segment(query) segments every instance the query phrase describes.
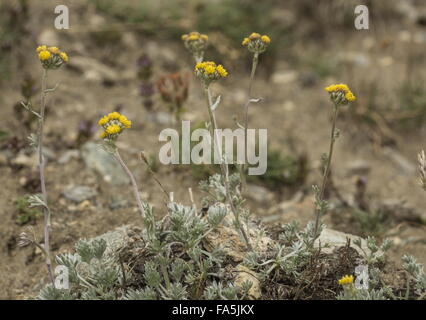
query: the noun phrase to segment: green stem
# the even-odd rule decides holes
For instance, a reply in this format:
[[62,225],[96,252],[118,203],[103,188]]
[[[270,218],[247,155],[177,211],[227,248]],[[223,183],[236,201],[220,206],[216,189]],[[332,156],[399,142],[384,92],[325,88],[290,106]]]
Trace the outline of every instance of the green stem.
[[121,157],[117,147],[116,150],[114,154],[115,157],[131,180],[132,185],[135,199],[136,199],[137,205],[139,210],[142,217],[144,217],[144,210],[140,196],[139,189],[136,180],[134,176],[125,163]]
[[46,259],[46,264],[50,280],[51,280],[53,287],[55,287],[50,252],[50,218],[51,214],[50,210],[48,206],[48,200],[45,179],[45,171],[44,173],[45,162],[43,154],[43,142],[44,126],[46,103],[45,104],[46,96],[47,69],[43,69],[42,79],[41,102],[40,116],[39,120],[38,131],[38,153],[39,169],[40,181],[42,196],[45,205],[43,206],[44,220],[44,248]]
[[241,177],[242,183],[242,188],[243,190],[246,186],[246,175],[245,175],[248,165],[248,158],[247,154],[248,154],[247,150],[248,146],[248,111],[251,99],[252,86],[254,82],[254,78],[258,63],[258,55],[260,55],[256,52],[253,56],[251,73],[249,82],[248,95],[248,100],[245,106],[245,122],[244,126],[245,136],[245,152],[246,156],[245,159],[245,163],[243,164],[243,168]]
[[[333,155],[334,144],[336,139],[335,135],[337,116],[338,118],[338,105],[335,104],[332,122],[332,127],[330,137],[330,142],[329,151],[325,168],[323,176],[323,179],[318,199],[321,201],[323,200],[326,185],[328,177],[330,171],[332,155]],[[320,219],[321,214],[320,210],[316,207],[316,219],[315,224],[314,233],[315,237],[317,235]]]
[[[230,190],[227,164],[223,162],[221,157],[220,164],[222,179],[224,182],[226,192],[226,196],[234,215],[236,224],[240,231],[246,243],[248,249],[251,251],[252,249],[251,245],[243,225],[241,223],[239,218],[239,214],[234,205],[231,194]],[[212,99],[210,90],[207,85],[205,88],[205,94],[207,102],[207,106],[211,122],[210,128],[213,141],[212,140],[213,145],[216,145],[217,151],[220,156],[222,155],[222,153],[218,146],[215,142],[215,137],[218,144],[219,142],[219,138],[217,134],[217,124],[216,119],[214,113],[212,109]]]

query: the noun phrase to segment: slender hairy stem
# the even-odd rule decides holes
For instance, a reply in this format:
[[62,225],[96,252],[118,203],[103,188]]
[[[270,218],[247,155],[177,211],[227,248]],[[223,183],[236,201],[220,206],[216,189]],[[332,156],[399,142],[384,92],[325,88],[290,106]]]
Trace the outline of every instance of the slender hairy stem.
[[245,162],[243,165],[242,175],[241,177],[243,189],[245,188],[246,184],[246,175],[245,177],[246,170],[248,166],[248,151],[247,153],[248,145],[248,111],[249,107],[252,97],[252,87],[257,66],[258,62],[258,55],[260,55],[256,52],[253,56],[251,73],[249,82],[248,95],[248,99],[245,105],[245,122],[244,126],[245,138],[245,152],[246,156],[245,158]]
[[147,167],[149,172],[155,181],[159,186],[162,191],[165,195],[168,201],[169,200],[170,202],[170,197],[169,193],[165,188],[160,181],[156,176],[149,163],[148,160],[145,155],[144,151],[142,151],[139,153],[141,161],[144,162]]
[[[332,127],[330,137],[330,142],[329,151],[323,176],[323,179],[320,191],[319,192],[319,200],[322,201],[324,196],[325,189],[328,177],[330,171],[332,155],[333,155],[334,144],[336,139],[336,133],[335,135],[336,127],[336,123],[339,109],[337,105],[335,105],[334,110],[332,122]],[[315,223],[314,234],[317,235],[319,225],[321,212],[317,207],[316,212],[316,219]]]
[[46,191],[45,176],[44,171],[45,163],[43,155],[43,142],[44,122],[45,112],[46,104],[45,106],[46,94],[47,70],[43,68],[42,81],[41,102],[39,123],[38,124],[38,151],[39,171],[42,197],[45,205],[43,206],[44,220],[44,250],[46,258],[46,263],[49,277],[54,287],[54,280],[51,261],[50,252],[50,242],[49,238],[50,234],[50,217],[51,213],[48,204],[47,189]]
[[256,51],[253,56],[251,73],[250,78],[248,92],[248,98],[250,99],[252,98],[251,93],[252,95],[252,86],[254,82],[254,78],[256,70],[258,63],[258,59],[259,55]]
[[120,154],[117,147],[116,150],[114,154],[114,156],[120,164],[126,173],[129,177],[131,181],[135,198],[137,203],[137,205],[142,217],[144,217],[144,210],[140,196],[139,190],[135,177],[126,165],[120,155]]
[[248,249],[252,251],[252,248],[244,227],[241,223],[239,217],[239,213],[236,209],[232,200],[232,198],[229,184],[228,167],[226,161],[224,162],[222,158],[222,153],[218,145],[214,141],[216,138],[216,142],[219,143],[219,138],[217,132],[217,124],[216,119],[214,113],[212,109],[212,99],[210,90],[207,86],[205,89],[205,93],[207,101],[207,105],[210,118],[211,124],[210,128],[213,141],[211,142],[216,146],[217,150],[216,150],[221,157],[220,164],[222,179],[224,182],[226,194],[227,199],[229,203],[234,214],[236,224],[240,231],[246,243]]

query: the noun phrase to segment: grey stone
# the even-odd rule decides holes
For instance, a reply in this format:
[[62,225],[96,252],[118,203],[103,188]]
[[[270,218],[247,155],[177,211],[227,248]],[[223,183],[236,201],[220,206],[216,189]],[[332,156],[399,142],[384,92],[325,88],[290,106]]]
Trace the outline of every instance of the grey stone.
[[104,181],[108,182],[114,185],[124,185],[129,183],[130,181],[128,177],[122,168],[119,164],[113,157],[113,156],[104,150],[101,145],[93,142],[87,142],[82,148],[82,157],[87,167],[95,171],[103,177]]
[[397,151],[390,148],[385,148],[383,151],[384,154],[400,169],[402,174],[407,175],[412,175],[416,173],[416,166]]
[[359,159],[351,161],[347,167],[348,174],[351,175],[365,175],[369,173],[371,169],[371,168],[370,164],[366,161]]
[[93,58],[80,56],[77,56],[70,60],[69,64],[83,73],[83,75],[87,80],[97,82],[107,81],[116,82],[117,80],[122,78],[115,70]]
[[252,184],[248,184],[247,187],[247,193],[248,197],[249,197],[257,202],[268,202],[274,199],[274,194],[264,187],[262,186]]
[[115,252],[119,249],[123,247],[128,243],[130,238],[129,233],[132,229],[132,227],[128,225],[124,225],[113,230],[96,237],[92,240],[97,240],[101,239],[105,240],[107,246],[104,255],[108,257],[114,257]]
[[157,123],[162,125],[166,125],[174,123],[174,118],[170,113],[164,112],[151,112],[153,113],[148,113],[147,118],[148,121],[150,122]]
[[112,198],[112,199],[109,206],[111,210],[117,210],[122,208],[126,208],[130,205],[129,201],[119,196],[116,196]]
[[354,244],[354,240],[361,239],[361,247],[368,255],[371,251],[368,249],[366,240],[358,236],[326,228],[325,227],[319,238],[315,242],[315,246],[318,247],[320,242],[321,244],[322,252],[328,254],[332,253],[336,249],[345,245],[348,237],[351,241],[350,246],[356,250],[360,255],[364,255],[363,251],[357,246]]
[[86,186],[71,186],[63,192],[63,195],[69,200],[79,203],[92,198],[96,196],[98,192],[94,189]]
[[77,159],[79,156],[79,151],[75,149],[71,149],[73,150],[68,150],[63,153],[59,158],[58,161],[58,163],[63,164],[65,164],[69,162],[72,158]]

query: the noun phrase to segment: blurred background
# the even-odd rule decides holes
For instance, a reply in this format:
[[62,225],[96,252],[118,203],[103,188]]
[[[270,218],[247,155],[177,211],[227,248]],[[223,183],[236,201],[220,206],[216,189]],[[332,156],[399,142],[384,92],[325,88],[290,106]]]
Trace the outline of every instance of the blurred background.
[[[34,49],[41,44],[57,46],[68,53],[70,60],[66,66],[49,73],[49,88],[59,83],[58,89],[48,97],[45,146],[47,187],[53,212],[52,223],[52,249],[55,254],[71,249],[77,239],[92,237],[125,224],[140,224],[127,179],[111,159],[100,152],[97,121],[101,115],[117,109],[133,121],[133,127],[120,137],[119,146],[127,163],[138,178],[143,198],[155,206],[159,217],[164,214],[163,196],[144,164],[138,160],[138,152],[143,149],[149,158],[151,168],[167,189],[174,192],[176,201],[190,204],[188,188],[192,188],[196,202],[200,203],[203,194],[198,190],[198,182],[216,171],[214,166],[179,165],[165,166],[158,161],[159,134],[163,128],[180,127],[176,122],[175,111],[179,107],[179,118],[191,121],[192,129],[203,126],[207,116],[200,85],[193,75],[193,59],[183,46],[181,35],[195,30],[209,35],[209,45],[204,58],[223,64],[230,74],[228,78],[213,85],[213,92],[223,97],[217,114],[219,127],[236,128],[235,119],[242,123],[252,56],[241,44],[242,39],[253,32],[269,35],[272,41],[267,51],[261,55],[252,94],[264,100],[250,108],[250,128],[268,128],[268,169],[266,175],[250,177],[246,204],[257,218],[268,224],[283,223],[296,219],[303,225],[313,218],[313,202],[311,186],[321,180],[321,154],[328,151],[331,105],[324,87],[333,83],[347,83],[359,100],[343,109],[338,121],[341,136],[336,145],[327,197],[332,208],[324,218],[329,228],[362,236],[389,237],[395,242],[390,258],[398,265],[402,254],[410,253],[426,264],[426,204],[425,195],[418,182],[417,155],[425,146],[426,93],[425,89],[426,5],[425,1],[286,0],[142,0],[60,0],[1,0],[0,8],[0,176],[3,187],[0,191],[0,298],[17,299],[38,291],[46,275],[41,253],[33,248],[17,248],[17,238],[26,226],[32,226],[41,240],[42,219],[39,210],[28,208],[28,195],[39,192],[36,156],[28,145],[27,137],[36,130],[37,121],[22,108],[20,101],[31,102],[36,110],[39,106],[41,67]],[[70,26],[69,30],[56,30],[54,25],[56,5],[65,5],[69,8]],[[354,27],[355,7],[361,3],[369,8],[369,30],[358,30]]]

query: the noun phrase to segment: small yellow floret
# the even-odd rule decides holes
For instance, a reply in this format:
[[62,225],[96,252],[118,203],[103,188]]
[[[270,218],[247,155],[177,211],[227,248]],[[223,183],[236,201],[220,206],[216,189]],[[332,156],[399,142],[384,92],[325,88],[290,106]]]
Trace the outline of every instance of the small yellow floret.
[[105,131],[101,133],[100,138],[103,139],[107,137],[107,133]]
[[68,58],[69,59],[67,54],[65,52],[61,52],[59,55],[64,62],[68,62]]
[[339,280],[338,279],[338,284],[341,285],[352,284],[354,280],[354,277],[352,275],[348,276],[350,275],[346,275],[343,277]]
[[184,42],[188,37],[188,35],[187,34],[183,34],[181,37],[181,38]]
[[349,92],[347,93],[346,93],[345,97],[347,101],[352,102],[356,100],[356,97],[351,93],[353,92]]
[[254,40],[259,38],[261,37],[259,33],[252,33],[249,37],[250,40]]
[[269,44],[271,41],[272,40],[268,37],[270,36],[264,35],[261,37],[261,41],[265,43],[265,44]]
[[218,65],[216,69],[216,70],[219,74],[221,77],[225,77],[229,74],[228,73],[226,70],[222,65]]
[[113,113],[109,113],[108,116],[109,120],[114,120],[119,119],[121,115],[119,114],[121,113],[115,112],[111,112]]
[[192,36],[191,34],[188,38],[188,41],[194,41],[199,39],[200,38],[199,35],[193,34]]
[[46,45],[40,45],[42,46],[38,46],[36,50],[37,53],[40,53],[42,51],[46,51],[47,49]]
[[208,41],[208,36],[204,34],[203,33],[200,37],[202,40],[207,41]]
[[131,121],[127,119],[124,115],[121,115],[119,119],[118,119],[125,128],[130,128],[131,126]]
[[45,50],[44,50],[40,52],[39,54],[39,58],[42,62],[43,61],[50,59],[51,55],[49,51]]
[[214,74],[216,70],[216,68],[215,67],[211,65],[206,65],[208,66],[205,66],[204,70],[207,75],[212,74]]
[[356,98],[353,94],[349,88],[346,84],[334,84],[336,85],[331,85],[325,88],[326,91],[330,93],[337,92],[342,92],[345,94],[345,98],[348,102],[352,102],[356,100]]
[[48,50],[49,51],[54,54],[59,54],[60,52],[60,50],[56,47],[49,47]]
[[116,124],[115,124],[108,126],[106,129],[106,133],[110,135],[112,135],[117,134],[121,132],[121,127],[118,125]]
[[100,126],[104,126],[109,120],[110,119],[106,116],[103,116],[98,122],[98,123]]
[[247,46],[249,44],[250,40],[249,38],[244,38],[243,42],[242,40],[242,45],[245,46]]

